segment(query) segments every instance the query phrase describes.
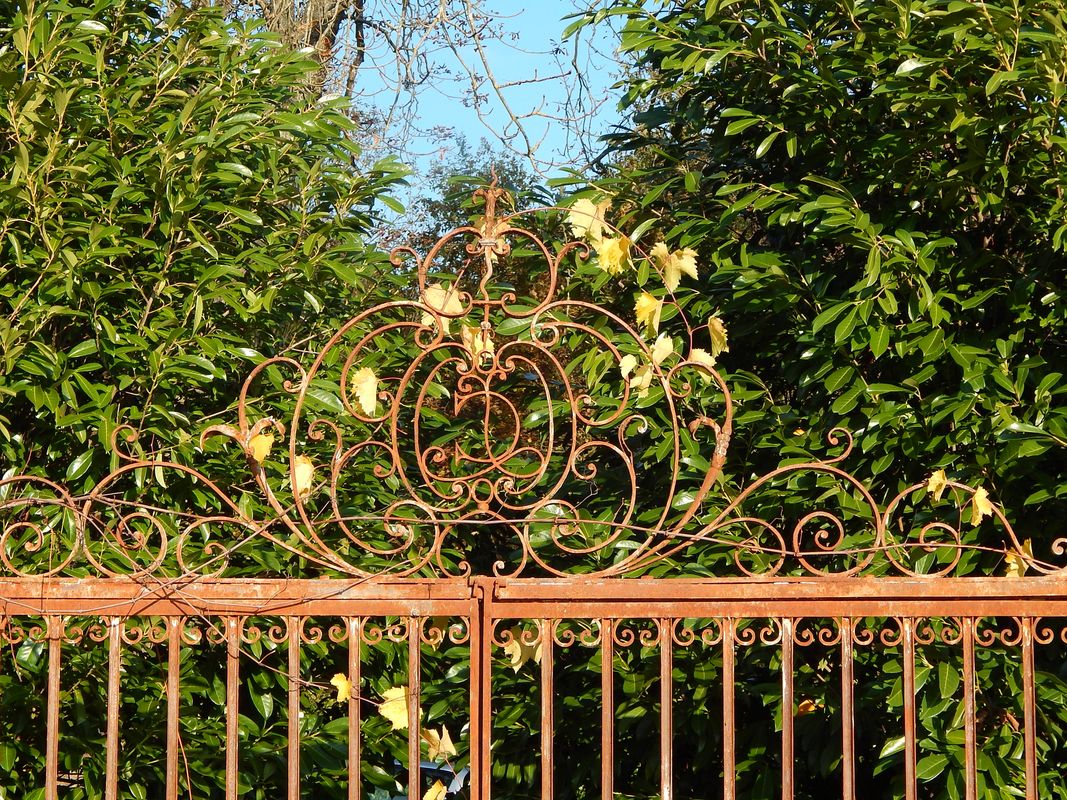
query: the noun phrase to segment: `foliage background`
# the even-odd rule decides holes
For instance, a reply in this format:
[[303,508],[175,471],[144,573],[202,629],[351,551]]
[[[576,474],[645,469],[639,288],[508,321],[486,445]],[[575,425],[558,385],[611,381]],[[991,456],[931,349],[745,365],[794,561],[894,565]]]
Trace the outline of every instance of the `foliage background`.
[[[720,359],[741,411],[722,490],[729,495],[769,468],[826,453],[825,432],[841,424],[858,435],[850,470],[892,495],[938,468],[988,488],[1048,561],[1065,489],[1063,254],[1065,232],[1063,83],[1067,78],[1063,4],[1047,2],[1001,6],[954,3],[739,3],[612,4],[575,22],[575,28],[622,16],[632,124],[610,140],[614,149],[588,196],[613,195],[612,221],[630,233],[652,220],[637,244],[695,248],[701,273],[673,298],[691,320],[726,319],[734,350]],[[265,355],[312,353],[348,316],[380,299],[411,295],[410,273],[392,268],[366,238],[401,171],[393,162],[356,170],[359,136],[339,106],[304,96],[316,65],[280,48],[253,24],[225,23],[211,11],[161,15],[152,5],[134,0],[83,7],[42,1],[0,5],[10,41],[0,52],[0,276],[0,439],[6,475],[34,471],[86,491],[115,463],[107,448],[117,424],[130,423],[142,433],[135,448],[199,466],[229,488],[248,489],[247,473],[231,453],[195,445],[204,420],[227,417],[242,376]],[[7,796],[40,797],[44,650],[29,642],[9,654],[0,673],[0,770]],[[957,653],[934,646],[920,652],[921,776],[926,797],[960,797],[961,728]],[[277,797],[284,777],[284,676],[277,647],[260,642],[242,690],[242,764],[249,797]],[[1020,676],[1013,651],[982,650],[979,673],[982,797],[1011,797],[1021,785]],[[738,665],[740,790],[752,798],[774,796],[781,699],[774,648],[753,648]],[[890,649],[863,655],[860,748],[865,797],[901,793],[899,654]],[[693,649],[677,665],[679,797],[699,795],[717,782],[719,664]],[[123,797],[155,797],[161,782],[161,651],[146,644],[125,656]],[[619,787],[635,798],[655,795],[656,683],[654,652],[634,647],[617,660]],[[71,648],[64,680],[64,771],[74,776],[71,797],[100,797],[104,652]],[[222,721],[221,653],[188,649],[182,671],[183,734],[195,796],[218,796]],[[833,743],[840,721],[830,654],[812,649],[798,659],[798,696],[813,699],[817,711],[798,718],[798,797],[823,797],[838,785]],[[342,666],[343,649],[324,644],[304,648],[309,685],[303,694],[306,779],[322,797],[342,796],[344,720],[324,681]],[[537,736],[532,662],[519,672],[497,663],[496,780],[502,796],[534,796]],[[395,791],[404,746],[372,704],[405,674],[405,647],[388,644],[366,650],[365,779],[387,795]],[[568,752],[592,753],[598,716],[598,654],[577,650],[559,656]],[[1064,760],[1064,653],[1050,647],[1040,665],[1042,797],[1067,796],[1054,766]],[[449,724],[463,754],[465,652],[426,652],[427,721]],[[576,269],[571,289],[632,317],[635,290],[668,294],[634,250],[634,271],[610,277],[594,262]],[[812,492],[848,502],[841,488],[797,475],[759,501],[762,513],[793,518]],[[557,783],[575,798],[596,794],[596,763],[576,758],[562,764]],[[144,474],[128,496],[212,502],[190,489]],[[302,566],[250,548],[237,571],[300,574]],[[998,573],[1001,555],[967,555],[964,570]],[[686,567],[715,574],[726,559],[710,550]],[[1003,547],[988,530],[964,528],[972,543]],[[663,329],[682,339],[681,317],[668,310]],[[663,475],[650,468],[643,489],[658,492]],[[456,222],[441,206],[429,206],[426,218]],[[282,395],[282,375],[271,373],[267,391]],[[559,219],[542,222],[561,239]]]

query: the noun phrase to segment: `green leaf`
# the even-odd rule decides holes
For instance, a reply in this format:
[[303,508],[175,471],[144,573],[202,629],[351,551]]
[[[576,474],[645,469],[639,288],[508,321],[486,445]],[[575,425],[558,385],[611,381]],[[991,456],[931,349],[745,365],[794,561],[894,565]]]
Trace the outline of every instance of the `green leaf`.
[[941,774],[949,760],[946,756],[938,753],[925,756],[919,760],[916,766],[916,779],[923,781],[929,781]]
[[79,455],[71,461],[66,471],[66,476],[67,480],[72,481],[76,480],[84,475],[88,470],[91,465],[94,452],[93,450],[87,450]]

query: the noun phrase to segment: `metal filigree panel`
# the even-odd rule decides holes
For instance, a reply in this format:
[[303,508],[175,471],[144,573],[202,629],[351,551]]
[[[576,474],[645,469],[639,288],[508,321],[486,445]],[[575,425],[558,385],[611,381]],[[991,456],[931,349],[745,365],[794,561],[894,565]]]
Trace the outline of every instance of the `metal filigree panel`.
[[[486,208],[478,224],[454,229],[423,255],[404,247],[393,252],[391,266],[412,278],[411,294],[368,308],[338,329],[307,366],[286,355],[257,365],[239,392],[235,424],[212,424],[201,438],[206,449],[220,436],[233,441],[255,486],[213,479],[189,466],[136,454],[133,429],[120,429],[113,438],[120,465],[83,497],[39,477],[15,477],[0,482],[3,569],[12,575],[231,575],[242,548],[275,548],[281,574],[336,573],[354,576],[621,576],[642,574],[759,575],[953,574],[970,543],[962,530],[977,490],[949,481],[945,488],[955,501],[934,502],[925,484],[912,485],[881,505],[877,492],[844,470],[853,439],[846,430],[829,431],[826,459],[781,467],[728,494],[719,488],[733,427],[731,394],[721,375],[696,351],[701,335],[670,302],[650,310],[686,333],[666,354],[624,311],[600,305],[588,287],[567,277],[590,248],[577,240],[552,246],[524,224],[536,216],[498,214],[499,188],[478,193]],[[982,540],[1043,574],[1063,568],[1027,554],[1001,510],[993,506],[986,523],[999,529]],[[181,483],[186,506],[140,503],[137,483],[148,473]],[[788,507],[766,502],[801,473],[810,473],[810,503],[793,497]]]

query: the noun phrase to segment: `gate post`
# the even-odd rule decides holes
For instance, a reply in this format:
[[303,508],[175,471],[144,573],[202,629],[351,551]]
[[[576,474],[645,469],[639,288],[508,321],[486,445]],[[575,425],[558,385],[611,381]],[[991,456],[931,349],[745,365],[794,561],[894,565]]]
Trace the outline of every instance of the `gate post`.
[[470,579],[470,655],[471,659],[470,678],[470,783],[472,800],[490,800],[491,756],[491,653],[493,630],[492,605],[498,580],[492,577],[477,576]]

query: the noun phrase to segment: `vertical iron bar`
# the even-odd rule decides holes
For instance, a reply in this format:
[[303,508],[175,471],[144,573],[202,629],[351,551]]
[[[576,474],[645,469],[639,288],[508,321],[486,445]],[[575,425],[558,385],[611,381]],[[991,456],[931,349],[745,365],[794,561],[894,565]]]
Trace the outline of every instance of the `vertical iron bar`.
[[107,694],[106,753],[105,784],[105,800],[118,800],[119,723],[120,678],[121,654],[121,621],[119,617],[110,617],[109,623],[108,679]]
[[168,631],[167,713],[167,738],[166,785],[166,800],[178,800],[179,703],[179,687],[181,634],[184,623],[183,618],[173,617],[167,619]]
[[477,639],[472,639],[479,652],[480,667],[478,693],[479,722],[477,731],[478,741],[478,758],[476,762],[477,784],[479,791],[474,800],[491,800],[491,754],[490,749],[492,718],[492,674],[493,604],[495,585],[491,579],[482,583],[479,588],[480,605],[478,607],[479,623]]
[[1026,780],[1026,800],[1037,800],[1036,716],[1036,698],[1034,652],[1034,619],[1029,617],[1019,621],[1022,628],[1023,667],[1025,772]]
[[841,635],[841,686],[842,708],[842,780],[843,800],[856,800],[855,789],[855,741],[854,684],[853,620],[846,617],[839,620]]
[[361,731],[360,705],[361,683],[361,626],[358,619],[353,617],[346,620],[348,628],[348,678],[350,685],[350,693],[348,703],[348,800],[361,800]]
[[238,741],[239,727],[238,712],[240,645],[241,628],[236,617],[225,617],[227,653],[226,700],[225,791],[226,800],[238,800]]
[[288,730],[287,755],[287,800],[300,800],[300,658],[301,632],[300,617],[290,616],[288,620],[288,684],[287,688],[288,710],[287,714]]
[[723,715],[723,800],[736,800],[735,749],[735,619],[722,619],[722,646],[723,650],[722,683]]
[[476,582],[472,588],[471,601],[469,612],[469,633],[470,663],[469,685],[470,720],[469,737],[470,761],[470,786],[474,798],[479,798],[481,794],[482,768],[483,761],[482,750],[483,724],[483,689],[485,681],[483,654],[483,641],[492,635],[490,628],[487,632],[483,615],[483,587]]
[[964,758],[965,772],[965,800],[977,800],[976,754],[976,731],[975,684],[975,657],[973,627],[975,621],[971,618],[964,618],[962,622],[963,650],[963,666],[965,721]]
[[48,676],[47,699],[45,800],[58,800],[58,756],[60,679],[61,657],[62,622],[59,617],[49,616],[46,621],[48,644]]
[[601,619],[601,688],[602,694],[601,711],[601,769],[602,787],[601,794],[602,800],[614,800],[614,718],[615,712],[614,689],[614,647],[615,621],[610,619]]
[[420,730],[421,658],[421,629],[422,619],[411,615],[408,619],[408,683],[407,700],[408,722],[408,790],[409,800],[420,800],[422,796],[420,783],[421,775]]
[[782,664],[781,668],[782,674],[782,796],[783,800],[792,800],[794,793],[794,686],[793,680],[794,664],[793,639],[793,619],[783,617],[781,621],[782,633]]
[[916,772],[916,725],[914,660],[915,656],[914,629],[913,631],[914,619],[903,617],[900,621],[903,649],[903,677],[902,692],[904,708],[905,742],[905,792],[906,800],[916,800],[917,795]]
[[541,788],[542,800],[554,800],[554,663],[553,620],[543,619],[540,622],[541,652]]
[[661,790],[660,794],[661,800],[673,800],[673,674],[672,621],[668,619],[660,619],[660,693],[661,715]]

